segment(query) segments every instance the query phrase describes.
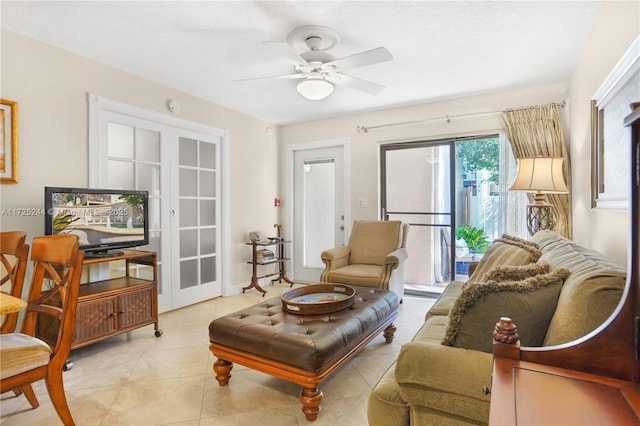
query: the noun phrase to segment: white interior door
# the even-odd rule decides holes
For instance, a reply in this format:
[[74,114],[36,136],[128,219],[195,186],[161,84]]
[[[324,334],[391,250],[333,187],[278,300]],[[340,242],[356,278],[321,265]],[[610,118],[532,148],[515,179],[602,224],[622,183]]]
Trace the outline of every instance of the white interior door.
[[172,145],[172,159],[174,163],[172,170],[178,170],[172,176],[172,194],[171,217],[172,240],[178,244],[172,244],[172,282],[179,283],[172,286],[172,303],[174,308],[185,306],[204,300],[221,295],[221,281],[219,277],[220,266],[219,261],[220,233],[217,225],[220,214],[219,196],[220,192],[220,179],[218,175],[220,157],[219,152],[220,138],[213,138],[207,135],[181,130],[178,143]]
[[295,150],[293,157],[294,217],[293,260],[293,277],[296,282],[319,282],[321,272],[324,268],[320,255],[325,250],[344,244],[345,234],[345,200],[344,146],[332,146],[332,147]]
[[[160,313],[222,295],[222,260],[222,185],[221,162],[222,145],[227,136],[224,131],[183,121],[173,121],[162,115],[100,98],[90,96],[90,185],[96,187],[149,190],[149,208],[150,244],[140,249],[155,251],[158,256],[158,306]],[[140,267],[137,272],[142,277],[151,278],[151,268]]]
[[[163,126],[133,117],[113,112],[103,112],[102,138],[106,141],[104,145],[106,160],[102,175],[95,186],[116,189],[132,189],[149,191],[149,245],[139,248],[156,252],[158,264],[158,306],[160,312],[171,309],[170,266],[170,241],[168,225],[170,221],[168,208],[170,201],[170,175],[168,171],[169,165],[163,160],[169,157],[168,152],[161,142],[163,138]],[[136,274],[141,277],[151,279],[153,275],[149,267],[136,267]],[[116,263],[109,263],[110,267],[122,267]]]

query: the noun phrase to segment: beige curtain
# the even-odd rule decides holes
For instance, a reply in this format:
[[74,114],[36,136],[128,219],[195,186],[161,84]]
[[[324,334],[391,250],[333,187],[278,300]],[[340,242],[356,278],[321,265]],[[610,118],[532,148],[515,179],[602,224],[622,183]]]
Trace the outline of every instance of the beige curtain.
[[[517,159],[526,157],[547,156],[560,157],[564,158],[564,176],[567,186],[571,191],[570,174],[570,163],[557,104],[547,104],[549,105],[535,106],[508,110],[503,113],[502,117],[514,155]],[[553,230],[559,234],[568,238],[572,238],[572,226],[570,200],[570,194],[546,194],[546,198],[552,206],[555,224]],[[531,201],[533,196],[529,195]]]

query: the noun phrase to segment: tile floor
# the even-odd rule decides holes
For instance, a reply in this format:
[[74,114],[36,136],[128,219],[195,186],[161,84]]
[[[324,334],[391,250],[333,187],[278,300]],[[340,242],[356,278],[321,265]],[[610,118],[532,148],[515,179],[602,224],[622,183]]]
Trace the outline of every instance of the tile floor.
[[[64,373],[65,389],[72,414],[77,425],[279,425],[367,425],[366,404],[371,388],[395,359],[402,344],[408,342],[423,323],[424,315],[433,303],[433,299],[405,296],[396,324],[398,328],[394,342],[388,346],[381,335],[368,344],[362,351],[321,386],[324,396],[321,413],[314,423],[306,422],[298,397],[300,390],[299,386],[235,364],[229,386],[219,387],[212,369],[214,358],[208,350],[208,325],[211,320],[265,300],[252,290],[244,294],[211,300],[160,315],[160,327],[165,333],[159,338],[154,337],[152,325],[71,352],[73,368]],[[0,401],[0,425],[61,425],[60,421],[50,402],[44,384],[41,380],[33,386],[41,405],[34,411],[23,396],[15,397],[11,392],[2,394]],[[290,288],[286,285],[267,286],[269,292],[266,297],[275,297]]]

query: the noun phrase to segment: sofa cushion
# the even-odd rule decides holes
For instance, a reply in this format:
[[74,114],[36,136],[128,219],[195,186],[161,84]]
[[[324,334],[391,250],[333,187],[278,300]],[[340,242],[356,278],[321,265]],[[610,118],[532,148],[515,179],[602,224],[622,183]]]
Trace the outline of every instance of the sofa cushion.
[[539,262],[530,264],[511,266],[513,265],[503,266],[496,266],[488,272],[482,277],[482,282],[491,281],[518,281],[538,275],[549,273],[550,269],[550,265],[546,262]]
[[514,265],[520,265],[537,262],[542,253],[536,244],[519,238],[504,234],[501,238],[497,239],[491,244],[467,282],[467,284],[474,282],[481,282],[483,276],[492,269],[497,266]]
[[425,320],[433,316],[442,316],[447,317],[452,305],[459,295],[462,289],[463,283],[459,281],[452,281],[447,286],[430,309],[426,312]]
[[[453,416],[464,418],[469,422],[488,423],[489,407],[490,396],[483,392],[484,387],[491,388],[492,354],[440,345],[436,342],[414,340],[403,345],[396,363],[395,374],[402,398],[413,410],[414,406],[421,406]],[[411,418],[411,424],[418,424],[419,420]],[[438,424],[449,424],[444,418]],[[429,330],[422,329],[419,333]]]
[[544,253],[540,260],[550,263],[552,269],[563,267],[571,269],[571,275],[566,279],[559,297],[556,311],[551,320],[544,342],[545,346],[567,343],[582,337],[594,330],[606,321],[613,312],[620,301],[625,286],[627,273],[625,269],[613,263],[598,253],[583,247],[550,231],[540,231],[534,235],[533,240],[543,248]]
[[408,404],[401,397],[399,386],[396,380],[395,373],[396,364],[394,362],[380,379],[372,391],[369,397],[367,407],[367,416],[372,424],[385,425],[393,424],[406,425],[410,425],[409,410]]
[[448,317],[445,315],[438,315],[429,317],[415,335],[412,341],[418,342],[439,344],[447,328],[448,322]]
[[483,411],[488,412],[488,403],[484,403],[485,407],[479,408],[467,406],[466,401],[455,400],[454,405],[456,413],[468,409],[463,415],[456,414],[451,410],[446,410],[446,403],[441,411],[441,407],[435,408],[414,404],[410,406],[410,410],[411,426],[432,426],[436,425],[457,426],[484,425],[488,424],[488,413],[482,421],[474,421],[470,419],[468,413],[473,410],[471,417],[479,417],[478,413]]
[[568,269],[559,269],[550,273],[527,278],[521,281],[515,281],[472,283],[465,286],[451,309],[447,328],[441,344],[492,353],[492,333],[496,322],[503,316],[510,317],[518,328],[522,346],[542,346],[548,326],[554,313],[563,281],[569,274]]

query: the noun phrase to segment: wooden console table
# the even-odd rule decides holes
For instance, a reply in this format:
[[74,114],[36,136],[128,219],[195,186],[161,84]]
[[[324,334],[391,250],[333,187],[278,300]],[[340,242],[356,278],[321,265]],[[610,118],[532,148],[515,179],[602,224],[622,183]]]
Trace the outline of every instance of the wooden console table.
[[511,348],[505,345],[501,348],[494,346],[494,366],[492,380],[490,418],[490,425],[529,425],[534,426],[555,425],[640,425],[640,384],[633,382],[534,362],[520,361],[520,348],[516,344]]
[[[125,250],[119,255],[84,259],[83,266],[120,261],[125,261],[125,276],[81,284],[74,330],[71,349],[79,348],[116,335],[128,332],[143,326],[154,324],[156,338],[163,334],[158,325],[157,278],[157,261],[155,252],[132,250]],[[50,323],[51,319],[44,318],[38,322],[37,336],[51,344],[56,342],[58,326]],[[131,272],[131,268],[136,265],[143,265],[151,267],[152,277],[148,279],[136,278]]]

